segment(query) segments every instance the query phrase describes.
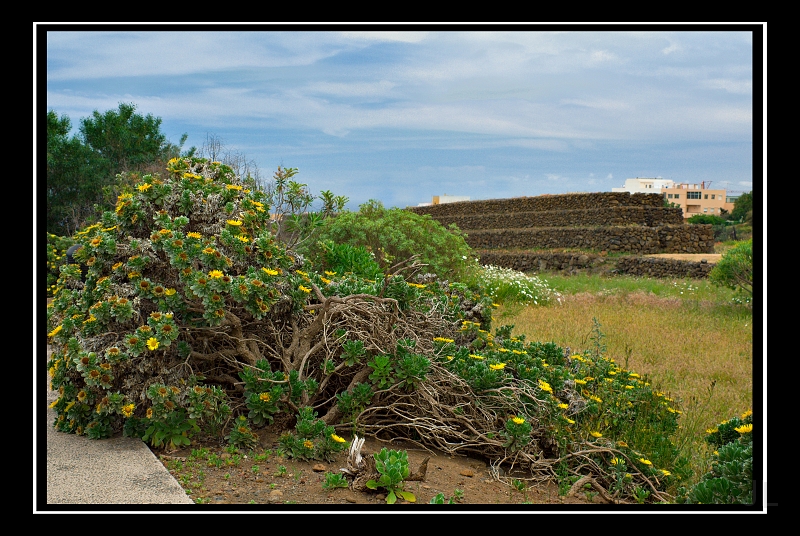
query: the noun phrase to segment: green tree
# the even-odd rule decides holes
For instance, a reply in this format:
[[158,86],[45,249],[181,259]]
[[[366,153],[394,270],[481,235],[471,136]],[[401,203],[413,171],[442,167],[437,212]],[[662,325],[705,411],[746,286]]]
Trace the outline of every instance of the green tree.
[[[59,116],[54,110],[47,111],[47,232],[67,237],[91,219],[99,217],[101,211],[95,207],[114,203],[123,186],[117,176],[121,172],[131,172],[135,181],[141,172],[153,172],[163,169],[170,158],[179,156],[188,135],[184,134],[177,145],[168,141],[160,129],[162,120],[149,114],[145,116],[135,113],[136,105],[121,103],[117,110],[109,110],[102,114],[95,110],[90,118],[81,119],[78,135],[69,136],[73,124],[66,115]],[[189,157],[196,150],[192,147],[186,153]]]
[[136,104],[119,103],[118,110],[109,110],[102,114],[95,109],[91,117],[81,120],[80,133],[85,144],[102,158],[109,176],[126,171],[144,171],[146,166],[168,160],[171,146],[160,129],[162,120],[149,114],[145,116],[135,113]]
[[752,220],[752,214],[750,214],[748,218],[748,213],[751,213],[753,206],[753,196],[751,192],[741,194],[734,204],[734,208],[731,214],[731,219],[738,221]]
[[93,204],[99,200],[99,195],[106,176],[100,158],[76,136],[68,136],[72,127],[70,119],[65,115],[59,117],[55,111],[49,110],[46,118],[47,140],[46,144],[47,218],[46,225],[48,233],[63,236],[71,236],[93,212]]

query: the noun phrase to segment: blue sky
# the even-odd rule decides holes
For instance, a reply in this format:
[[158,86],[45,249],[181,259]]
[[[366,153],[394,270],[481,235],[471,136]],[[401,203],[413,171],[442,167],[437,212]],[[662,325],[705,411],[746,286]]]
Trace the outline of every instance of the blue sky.
[[459,32],[449,26],[349,26],[293,27],[281,32],[273,26],[119,26],[112,25],[47,27],[46,52],[46,108],[70,117],[74,128],[94,111],[116,110],[120,102],[135,103],[138,112],[162,118],[162,131],[174,144],[187,132],[186,146],[202,146],[208,136],[218,137],[229,151],[247,157],[267,180],[279,165],[300,169],[296,179],[308,184],[313,194],[325,189],[349,197],[351,210],[372,198],[399,208],[429,202],[434,195],[469,196],[473,200],[562,193],[610,191],[632,177],[658,177],[743,192],[765,184],[759,147],[754,147],[754,120],[762,144],[762,57],[753,62],[754,44],[750,27],[728,32],[724,26],[657,26],[561,27],[528,26],[523,30],[500,26],[475,26]]

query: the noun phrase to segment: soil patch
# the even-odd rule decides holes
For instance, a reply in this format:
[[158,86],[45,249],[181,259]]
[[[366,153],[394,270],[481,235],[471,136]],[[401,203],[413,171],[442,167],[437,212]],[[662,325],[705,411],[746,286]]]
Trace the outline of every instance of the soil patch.
[[[304,461],[278,456],[278,434],[268,428],[258,432],[260,440],[259,448],[246,454],[240,452],[232,454],[219,442],[200,443],[175,452],[153,451],[196,503],[226,505],[237,504],[362,505],[400,509],[409,502],[399,499],[394,505],[387,505],[384,490],[360,492],[347,488],[325,489],[326,473],[341,473],[340,468],[346,466],[346,453],[340,453],[332,462]],[[407,451],[411,473],[417,470],[425,458],[429,457],[425,480],[405,482],[404,490],[415,494],[417,505],[429,503],[439,493],[443,494],[446,503],[452,498],[453,504],[470,505],[520,505],[521,509],[527,504],[568,505],[609,505],[601,496],[588,489],[579,491],[572,495],[560,494],[556,481],[516,486],[511,485],[512,475],[503,474],[499,479],[493,476],[487,461],[465,456],[452,456],[423,449],[411,442],[397,441],[389,442],[367,437],[361,453],[375,453],[383,448]],[[207,449],[212,456],[191,456],[202,448]]]
[[704,259],[709,263],[715,264],[722,258],[722,254],[652,254],[643,256],[648,257],[665,258],[686,261],[700,262]]

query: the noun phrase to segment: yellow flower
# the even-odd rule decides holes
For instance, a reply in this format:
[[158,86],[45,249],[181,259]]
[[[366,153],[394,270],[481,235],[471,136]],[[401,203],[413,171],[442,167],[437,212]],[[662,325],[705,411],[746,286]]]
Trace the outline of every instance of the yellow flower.
[[558,407],[562,409],[566,409],[570,406],[569,405],[565,403],[562,403],[558,404]]
[[242,221],[238,220],[227,220],[227,222],[229,225],[236,226],[240,226],[242,225]]
[[276,276],[280,273],[276,270],[266,268],[262,268],[262,272],[263,271],[268,275],[272,276]]
[[747,410],[741,415],[741,419],[744,419],[753,414],[752,410]]
[[672,474],[668,471],[663,469],[660,470],[664,476],[669,476]]
[[346,440],[343,438],[335,434],[331,434],[331,439],[338,443],[344,443]]
[[602,437],[602,434],[596,431],[593,431],[589,434],[596,438],[598,438]]
[[271,399],[271,397],[269,393],[263,392],[265,393],[261,393],[259,396],[260,401],[265,402],[269,402]]
[[59,333],[63,328],[63,327],[64,326],[60,325],[53,330],[49,333],[48,332],[48,337],[52,337]]
[[706,429],[706,433],[711,434],[715,433],[719,430],[716,428],[708,428],[710,429]]
[[575,424],[575,421],[569,418],[565,417],[565,420],[570,424]]
[[151,188],[151,184],[145,183],[144,184],[138,185],[137,188],[140,192],[144,192]]
[[308,449],[312,449],[314,446],[313,442],[309,440],[305,440],[303,443],[303,446]]
[[630,385],[626,385],[625,388],[626,389],[634,389],[635,387]]
[[435,342],[451,343],[455,342],[453,341],[455,340],[447,338],[441,337],[436,337],[432,340]]
[[525,421],[525,419],[520,417],[515,416],[511,419],[515,424],[519,425],[523,424]]
[[499,363],[497,364],[490,364],[489,367],[493,370],[502,370],[506,365],[506,363]]
[[167,296],[171,296],[175,294],[176,294],[176,289],[172,288],[167,288],[165,291],[165,295]]
[[591,395],[589,398],[594,401],[600,403],[602,403],[602,399],[594,395]]
[[615,457],[611,459],[610,462],[613,465],[620,465],[624,463],[624,460],[620,458],[616,457]]
[[650,466],[652,465],[652,462],[650,460],[642,458],[639,458],[639,461],[644,464]]
[[327,269],[324,273],[329,276],[335,276],[337,272],[331,271],[327,271]]
[[617,446],[622,447],[628,447],[628,444],[626,442],[622,441],[618,441],[617,444]]
[[302,285],[301,284],[298,288],[302,291],[306,293],[310,293],[312,289],[304,286]]
[[538,382],[539,388],[543,390],[544,391],[552,393],[552,388],[548,383],[543,380],[539,379]]
[[220,278],[224,275],[222,271],[218,270],[211,270],[213,271],[209,272],[209,277],[214,278]]
[[639,378],[640,376],[639,374],[635,373],[631,373],[630,372],[629,377],[634,378]]
[[188,232],[186,236],[190,238],[201,239],[202,237],[202,235],[200,233],[196,232]]
[[245,235],[241,235],[237,236],[237,238],[238,240],[244,243],[249,243],[249,238]]
[[130,417],[133,413],[134,407],[136,406],[132,403],[122,407],[122,412],[125,417]]
[[226,189],[231,190],[242,190],[242,188],[240,185],[228,184],[226,185]]
[[483,360],[484,358],[485,357],[480,355],[474,354],[469,354],[469,358],[470,357],[474,359]]
[[753,424],[751,422],[750,424],[746,424],[735,428],[733,429],[741,434],[749,433],[752,432],[753,428]]
[[585,385],[587,382],[585,380],[579,379],[574,379],[575,383],[582,385]]
[[150,350],[155,350],[159,347],[159,343],[157,339],[153,337],[152,337],[147,340],[147,345]]

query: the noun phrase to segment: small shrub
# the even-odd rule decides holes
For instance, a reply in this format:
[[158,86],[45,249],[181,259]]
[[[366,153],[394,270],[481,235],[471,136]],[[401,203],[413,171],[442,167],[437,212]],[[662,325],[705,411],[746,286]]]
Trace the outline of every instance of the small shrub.
[[752,238],[739,244],[724,254],[720,261],[714,266],[709,274],[709,279],[713,284],[734,289],[743,294],[748,298],[752,298],[753,286],[753,265]]
[[398,495],[407,501],[411,502],[415,502],[416,498],[414,494],[403,490],[403,481],[410,473],[408,462],[408,455],[406,451],[400,451],[390,450],[384,447],[380,452],[374,454],[376,469],[381,475],[378,480],[371,480],[366,483],[367,488],[373,489],[383,488],[387,490],[386,502],[389,504],[395,504]]
[[325,480],[323,483],[323,489],[348,488],[348,483],[342,474],[338,473],[325,473]]
[[719,424],[716,428],[708,430],[707,443],[715,449],[710,471],[702,476],[700,481],[687,491],[684,487],[679,488],[676,500],[677,504],[753,504],[753,476],[752,413],[749,411],[742,415]]
[[379,201],[371,200],[360,206],[358,212],[344,212],[326,220],[319,230],[317,243],[309,246],[303,252],[317,266],[330,261],[330,243],[347,244],[355,248],[364,248],[374,256],[374,260],[384,272],[396,264],[418,254],[418,262],[426,264],[425,271],[437,274],[440,278],[459,281],[475,267],[475,262],[462,232],[454,226],[446,228],[429,215],[420,215],[398,208],[387,209]]
[[561,301],[561,294],[550,287],[547,282],[536,276],[530,275],[511,269],[488,265],[474,272],[474,277],[468,281],[469,286],[475,289],[478,293],[487,295],[493,300],[500,303],[526,305],[544,305]]

